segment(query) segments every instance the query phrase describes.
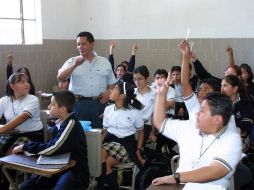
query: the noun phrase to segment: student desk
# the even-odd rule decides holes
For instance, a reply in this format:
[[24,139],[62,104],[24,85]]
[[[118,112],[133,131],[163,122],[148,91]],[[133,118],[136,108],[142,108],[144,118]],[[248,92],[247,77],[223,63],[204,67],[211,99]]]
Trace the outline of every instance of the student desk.
[[165,185],[161,185],[157,186],[150,185],[146,190],[182,190],[184,186],[183,184],[169,184]]
[[14,154],[1,158],[0,159],[0,165],[5,176],[14,189],[18,189],[18,184],[14,182],[14,181],[8,172],[8,169],[17,170],[23,172],[30,173],[34,173],[41,176],[50,177],[51,175],[59,173],[75,165],[75,161],[71,160],[69,164],[65,165],[40,165],[36,164],[37,158],[38,157],[29,157],[22,154]]

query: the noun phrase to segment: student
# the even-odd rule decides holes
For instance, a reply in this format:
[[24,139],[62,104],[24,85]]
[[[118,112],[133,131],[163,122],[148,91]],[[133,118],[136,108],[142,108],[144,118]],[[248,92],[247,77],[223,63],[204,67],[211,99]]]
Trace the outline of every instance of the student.
[[[217,80],[221,83],[221,78],[216,77],[212,75],[206,70],[202,64],[198,59],[196,54],[193,52],[191,52],[191,57],[192,61],[197,77],[201,80],[209,78],[213,78]],[[229,65],[225,72],[225,76],[228,75],[234,75],[239,77],[240,79],[241,75],[241,71],[240,68],[236,65],[233,66]]]
[[[122,65],[123,63],[126,68],[128,74],[132,74],[133,71],[135,67],[135,56],[138,49],[138,45],[136,44],[135,43],[132,47],[131,56],[129,61],[130,62],[126,61],[121,62]],[[114,59],[113,54],[116,44],[116,43],[112,41],[111,43],[110,41],[110,47],[109,58],[108,58],[111,64],[113,71],[114,69]]]
[[127,70],[125,65],[124,64],[121,64],[117,65],[115,73],[116,75],[117,81],[127,82],[131,84],[134,84],[133,79],[133,77],[127,77]]
[[[173,140],[169,139],[162,135],[157,133],[159,132],[157,130],[154,126],[150,135],[149,138],[151,141],[156,142],[156,150],[160,152],[163,146],[166,145],[168,146],[169,153],[170,155],[168,156],[175,155],[175,151],[172,150],[172,149],[176,144]],[[170,86],[168,90],[167,96],[166,99],[166,106],[165,104],[166,110],[166,117],[170,118],[174,118],[175,116],[175,110],[174,112],[175,106],[175,92],[174,88]],[[154,83],[150,86],[156,90],[157,88],[162,86],[164,81],[168,78],[168,72],[164,69],[157,69],[154,74]]]
[[184,183],[190,182],[203,183],[209,183],[223,186],[224,188],[228,188],[230,178],[233,174],[237,165],[240,160],[242,155],[241,150],[241,140],[238,133],[229,129],[227,125],[232,113],[232,101],[226,96],[219,93],[208,93],[201,104],[200,110],[197,114],[197,119],[188,120],[186,121],[165,119],[165,111],[164,107],[167,90],[167,84],[164,84],[158,91],[155,105],[155,109],[153,117],[155,127],[164,135],[176,141],[179,146],[180,157],[179,166],[176,172],[172,175],[161,177],[153,180],[152,185]]
[[[139,168],[142,169],[145,161],[141,156],[141,150],[143,145],[144,137],[144,132],[143,128],[144,124],[141,114],[140,110],[142,109],[143,105],[136,99],[136,95],[134,93],[134,88],[132,85],[125,82],[118,82],[115,86],[110,95],[110,99],[116,103],[105,108],[103,122],[102,145],[102,172],[101,176],[97,178],[97,184],[96,189],[99,190],[104,189],[105,180],[109,186],[113,190],[118,190],[117,178],[115,174],[112,170],[112,167],[120,163],[127,163],[132,161],[136,163]],[[135,134],[138,133],[138,141],[136,145]]]
[[[239,66],[241,70],[241,79],[243,83],[243,85],[246,91],[246,93],[248,97],[252,102],[253,105],[254,103],[254,84],[252,80],[253,80],[253,73],[251,68],[248,64],[244,63],[243,63]],[[232,47],[228,46],[226,49],[227,53],[228,53],[229,61],[230,66],[235,66],[234,56],[233,55],[233,51]]]
[[171,69],[171,81],[169,81],[173,84],[175,91],[175,118],[178,119],[184,119],[184,120],[188,119],[188,112],[183,101],[183,95],[181,81],[181,67],[179,66],[173,66]]
[[243,149],[245,152],[248,148],[250,144],[249,143],[250,132],[252,128],[253,124],[253,109],[250,102],[246,100],[246,95],[243,87],[241,82],[239,78],[233,75],[226,75],[222,81],[221,88],[221,92],[226,95],[230,97],[230,98],[233,103],[233,113],[235,117],[236,125],[241,131],[241,135],[243,142]]
[[[199,88],[197,96],[195,94],[192,89],[188,79],[189,74],[189,70],[190,52],[188,43],[186,41],[182,41],[180,45],[180,48],[183,56],[182,63],[181,82],[183,87],[183,91],[184,101],[186,105],[188,111],[191,119],[200,109],[200,104],[204,99],[207,93],[212,92],[217,92],[221,91],[221,85],[218,80],[214,79],[215,78],[210,78],[202,80]],[[235,186],[237,189],[244,186],[244,185],[248,184],[251,179],[251,174],[249,169],[244,164],[240,163],[239,165],[238,163],[234,176]],[[234,116],[231,116],[228,126],[229,129],[235,132],[239,131],[236,129]]]
[[134,81],[137,88],[135,88],[135,94],[138,96],[136,97],[144,106],[145,107],[141,110],[141,114],[144,122],[144,141],[146,141],[148,140],[151,133],[152,127],[152,122],[151,120],[153,112],[154,106],[154,102],[156,94],[156,91],[152,88],[148,86],[149,74],[148,68],[146,66],[142,65],[134,69],[133,74]]
[[50,115],[54,117],[58,117],[57,125],[53,127],[51,131],[52,137],[47,143],[45,143],[34,141],[18,146],[14,148],[13,152],[17,154],[17,153],[25,151],[36,154],[41,155],[56,155],[70,152],[70,159],[76,161],[75,166],[58,174],[54,175],[50,178],[33,175],[28,179],[21,184],[20,189],[23,190],[31,190],[50,189],[54,187],[54,190],[84,189],[88,188],[89,182],[89,170],[88,165],[87,152],[86,137],[81,125],[72,112],[75,101],[75,96],[69,91],[64,90],[64,91],[55,92],[52,97],[49,107]]
[[[174,118],[175,114],[175,110],[174,112],[175,106],[175,92],[174,88],[170,86],[167,94],[166,109],[167,116],[171,118]],[[161,86],[162,85],[162,81],[167,79],[168,77],[168,72],[164,69],[157,69],[154,74],[154,81],[151,85],[152,88],[157,89],[157,86]]]
[[[30,88],[29,92],[31,95],[35,95],[35,87],[32,81],[30,73],[28,69],[29,68],[23,67],[20,68],[16,70],[18,71],[15,72],[22,73],[26,74]],[[11,49],[7,56],[7,60],[8,62],[6,70],[7,79],[8,81],[9,77],[13,74],[13,66],[12,68],[13,56]]]
[[29,94],[30,86],[28,82],[27,76],[23,73],[13,73],[8,80],[7,85],[7,90],[6,95],[0,99],[0,117],[4,116],[6,119],[6,124],[0,127],[0,133],[4,133],[12,130],[16,130],[21,133],[5,136],[0,136],[1,140],[2,147],[0,148],[2,154],[5,154],[12,144],[20,137],[27,137],[32,140],[43,141],[42,123],[40,119],[40,114],[39,101],[37,97],[33,95]]
[[[138,45],[136,44],[135,43],[132,47],[131,56],[129,62],[127,61],[123,61],[117,66],[115,75],[119,78],[118,74],[117,73],[118,66],[121,65],[125,66],[125,71],[123,76],[121,76],[121,78],[122,80],[131,84],[135,85],[133,81],[133,76],[132,74],[135,67],[135,56],[138,49]],[[113,42],[114,41],[110,42],[110,48],[109,57],[108,59],[111,64],[111,65],[114,71],[114,59],[113,54],[116,44],[117,43]]]

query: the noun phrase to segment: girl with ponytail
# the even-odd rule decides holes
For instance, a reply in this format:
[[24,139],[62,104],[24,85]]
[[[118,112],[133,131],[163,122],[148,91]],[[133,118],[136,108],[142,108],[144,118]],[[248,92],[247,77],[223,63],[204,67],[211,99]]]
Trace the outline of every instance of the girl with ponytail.
[[[118,190],[117,177],[113,172],[112,167],[120,163],[124,163],[133,162],[142,170],[145,160],[141,156],[141,150],[143,145],[144,137],[144,133],[143,129],[144,123],[140,111],[144,106],[136,99],[136,95],[134,93],[134,86],[128,83],[124,82],[117,82],[114,88],[111,92],[110,96],[110,100],[115,103],[105,108],[103,122],[102,145],[102,172],[101,176],[97,178],[97,183],[96,190],[104,189],[104,184],[105,180],[111,189]],[[136,144],[135,134],[138,133],[138,141]]]

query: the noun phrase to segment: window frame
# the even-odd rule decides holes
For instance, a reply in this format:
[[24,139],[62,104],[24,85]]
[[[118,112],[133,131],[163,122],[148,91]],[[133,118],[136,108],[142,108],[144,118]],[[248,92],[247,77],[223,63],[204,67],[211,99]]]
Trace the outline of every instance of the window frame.
[[[20,17],[0,17],[0,20],[13,20],[20,21],[20,27],[21,43],[16,42],[18,43],[15,44],[26,45],[27,45],[31,43],[26,43],[25,30],[25,21],[32,21],[36,24],[35,25],[39,24],[36,22],[40,22],[40,30],[42,30],[42,26],[41,21],[37,20],[40,19],[41,19],[41,15],[40,16],[40,18],[37,17],[38,13],[36,7],[37,8],[35,5],[35,15],[34,19],[28,18],[25,19],[24,16],[24,11],[23,0],[19,0],[20,4]],[[31,44],[42,44],[42,36],[41,34],[39,42],[38,40],[36,40],[32,43]],[[37,0],[34,0],[34,3],[40,3],[40,9],[41,9],[41,1]],[[0,45],[4,45],[5,44],[0,44]],[[41,13],[41,11],[39,13],[40,15]],[[37,34],[36,37],[38,37]]]

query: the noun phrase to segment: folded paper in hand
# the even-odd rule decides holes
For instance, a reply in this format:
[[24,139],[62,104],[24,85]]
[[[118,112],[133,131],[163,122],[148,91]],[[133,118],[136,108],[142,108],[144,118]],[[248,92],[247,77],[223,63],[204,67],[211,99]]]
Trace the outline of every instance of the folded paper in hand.
[[70,160],[70,153],[67,153],[58,155],[53,156],[49,156],[41,155],[40,156],[37,160],[37,164],[56,164],[54,165],[61,164],[68,164]]

